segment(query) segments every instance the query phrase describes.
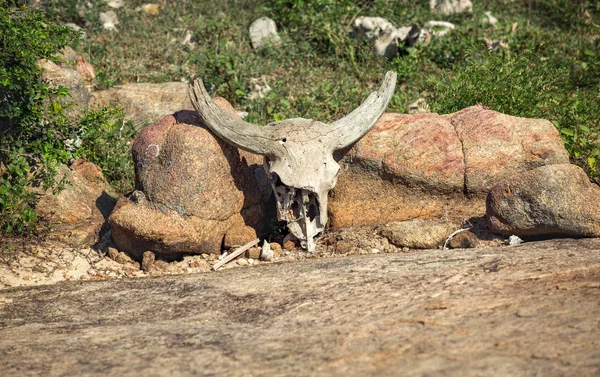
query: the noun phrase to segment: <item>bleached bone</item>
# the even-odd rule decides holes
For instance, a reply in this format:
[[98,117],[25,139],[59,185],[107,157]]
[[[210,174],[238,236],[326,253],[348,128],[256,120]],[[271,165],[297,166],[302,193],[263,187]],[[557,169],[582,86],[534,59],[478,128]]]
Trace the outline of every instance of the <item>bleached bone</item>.
[[333,156],[334,151],[350,146],[364,136],[376,123],[387,107],[394,93],[396,81],[396,72],[386,72],[384,80],[378,92],[373,92],[359,107],[343,118],[329,124],[310,119],[296,118],[271,123],[266,126],[258,126],[234,117],[223,110],[212,101],[201,80],[197,79],[189,89],[190,98],[203,123],[218,137],[228,143],[244,150],[264,156],[264,168],[270,178],[277,203],[279,220],[287,222],[288,228],[300,241],[302,247],[312,252],[315,248],[315,239],[324,229],[327,222],[327,211],[328,193],[335,186],[340,167]]

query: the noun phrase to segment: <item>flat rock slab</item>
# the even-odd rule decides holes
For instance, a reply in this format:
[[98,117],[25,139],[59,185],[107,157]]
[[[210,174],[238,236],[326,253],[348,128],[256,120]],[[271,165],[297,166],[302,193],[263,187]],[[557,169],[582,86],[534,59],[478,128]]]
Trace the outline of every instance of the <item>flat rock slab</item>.
[[232,270],[209,274],[62,284],[0,291],[0,376],[143,376],[223,375],[232,376],[302,376],[306,375],[407,376],[532,376],[591,376],[600,374],[600,239],[561,239],[510,247],[452,251],[436,250],[323,259]]

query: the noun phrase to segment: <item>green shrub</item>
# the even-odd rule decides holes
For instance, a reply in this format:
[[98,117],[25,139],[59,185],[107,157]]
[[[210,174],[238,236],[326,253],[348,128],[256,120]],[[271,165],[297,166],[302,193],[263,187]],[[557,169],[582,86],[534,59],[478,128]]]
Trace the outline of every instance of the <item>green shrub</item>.
[[132,187],[134,172],[133,161],[131,155],[131,143],[137,132],[131,121],[124,122],[122,109],[105,108],[98,111],[89,111],[78,121],[81,126],[80,133],[80,149],[76,150],[76,155],[84,158],[96,164],[102,169],[104,176],[114,189],[121,193],[128,192]]
[[113,109],[88,112],[78,121],[65,116],[69,93],[65,87],[52,87],[42,79],[42,70],[36,63],[41,59],[57,59],[56,54],[63,46],[76,42],[79,35],[70,28],[53,25],[41,11],[15,2],[0,0],[0,111],[0,234],[19,233],[35,230],[36,218],[34,207],[37,201],[36,188],[58,192],[68,182],[56,180],[57,167],[77,157],[84,157],[100,165],[110,183],[119,190],[130,188],[132,184],[133,169],[128,142],[135,133],[130,124],[123,123],[123,113]]
[[69,95],[65,87],[53,88],[41,80],[41,70],[35,63],[40,59],[53,58],[59,49],[77,39],[77,35],[71,28],[55,26],[48,22],[42,13],[33,8],[7,1],[0,0],[0,60],[3,64],[0,68],[0,232],[21,232],[32,227],[35,221],[35,213],[32,208],[37,198],[28,187],[36,184],[45,188],[57,188],[54,178],[57,165],[66,162],[70,156],[64,147],[64,141],[75,132],[75,125],[70,122],[64,114],[60,100]]

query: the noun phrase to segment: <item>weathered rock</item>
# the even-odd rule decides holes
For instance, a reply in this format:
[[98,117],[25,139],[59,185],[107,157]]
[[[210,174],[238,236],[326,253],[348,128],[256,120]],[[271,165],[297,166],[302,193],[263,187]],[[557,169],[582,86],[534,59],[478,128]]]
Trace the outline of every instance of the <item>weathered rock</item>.
[[485,195],[492,188],[494,184],[511,175],[546,165],[569,163],[569,157],[558,132],[553,124],[547,120],[516,117],[489,110],[482,106],[472,106],[447,116],[454,126],[463,146],[466,169],[465,176],[465,190],[472,195]]
[[61,61],[57,63],[62,67],[71,67],[76,65],[77,61],[79,58],[79,56],[75,50],[74,50],[69,46],[64,46],[60,51],[58,55]]
[[259,259],[260,257],[261,252],[261,248],[257,246],[250,248],[247,252],[246,250],[245,257],[248,258],[255,259]]
[[430,7],[432,12],[441,14],[446,15],[450,15],[458,13],[472,12],[472,4],[471,0],[430,0]]
[[279,36],[277,32],[275,21],[267,17],[261,17],[253,22],[250,26],[249,31],[252,46],[255,50],[264,47],[266,43],[276,47],[278,47],[281,41]]
[[71,104],[71,108],[66,108],[64,113],[71,118],[77,119],[84,110],[88,109],[91,99],[91,94],[86,86],[83,78],[77,70],[66,67],[61,67],[49,60],[41,60],[37,63],[43,70],[42,79],[48,81],[50,85],[54,87],[63,86],[69,90],[70,96],[63,99],[62,102]]
[[270,246],[271,245],[265,241],[267,240],[265,240],[261,248],[260,260],[265,261],[272,261],[274,257],[274,255],[273,251]]
[[493,16],[491,11],[485,11],[484,14],[484,16],[481,21],[485,24],[489,24],[495,27],[498,22],[498,20],[497,18]]
[[396,27],[386,19],[381,17],[368,17],[362,16],[355,19],[350,34],[354,37],[359,39],[361,38],[374,39],[375,51],[378,56],[385,57],[390,60],[397,56],[400,49],[412,46],[420,40],[421,30],[417,25]]
[[479,242],[478,238],[473,232],[469,231],[464,231],[459,233],[451,239],[449,243],[448,242],[448,247],[452,249],[463,248],[474,248],[478,246]]
[[[163,256],[184,253],[219,253],[222,245],[243,245],[256,237],[264,228],[264,203],[270,196],[268,181],[259,182],[259,178],[264,176],[262,168],[262,158],[239,150],[220,141],[198,123],[196,112],[184,110],[167,117],[141,131],[133,145],[133,155],[136,173],[136,194],[127,199],[122,199],[110,219],[113,237],[119,248],[138,258],[146,251],[150,250]],[[231,113],[236,113],[224,99],[217,99],[217,103]]]
[[384,225],[381,229],[380,234],[388,239],[388,241],[398,247],[407,247],[413,249],[433,249],[442,246],[450,234],[458,228],[456,224],[449,222],[434,221],[414,220],[408,221],[394,222]]
[[36,206],[36,212],[38,216],[54,224],[50,236],[76,246],[91,245],[97,241],[102,226],[115,205],[116,201],[111,195],[112,190],[105,180],[99,167],[90,162],[80,159],[69,166],[61,165],[57,176],[57,182],[64,178],[69,182],[61,192],[54,196],[51,190],[39,193],[41,196]]
[[107,256],[111,259],[116,261],[117,258],[119,254],[119,252],[116,248],[110,247],[109,247],[107,251]]
[[482,216],[485,212],[485,196],[493,184],[511,175],[545,165],[568,163],[568,154],[556,129],[549,121],[512,117],[476,105],[450,115],[440,115],[432,113],[406,115],[389,113],[384,115],[372,130],[351,149],[342,162],[343,167],[329,204],[331,223],[334,227],[384,224],[394,221],[402,221],[416,218],[425,219],[445,218],[459,223],[466,218]]
[[144,83],[128,84],[115,87],[108,90],[94,92],[91,104],[92,108],[101,108],[107,106],[120,106],[124,108],[124,113],[125,119],[134,121],[139,124],[154,122],[166,116],[174,113],[182,109],[190,108],[191,104],[188,97],[187,90],[187,84],[179,82],[156,83]]
[[475,213],[483,213],[485,209],[484,203],[468,201],[463,194],[465,169],[461,143],[451,123],[443,117],[435,113],[410,115],[394,114],[384,114],[377,124],[346,156],[341,173],[329,204],[331,223],[332,227],[385,224],[394,221],[401,221],[417,218],[439,219],[447,214],[458,221]]
[[155,255],[152,251],[147,251],[143,253],[143,254],[141,267],[143,271],[148,272],[152,270],[155,259]]
[[440,250],[311,260],[300,263],[280,263],[207,274],[60,284],[28,288],[13,288],[0,291],[0,354],[7,355],[0,364],[0,376],[46,376],[51,375],[114,376],[166,375],[174,377],[195,375],[250,376],[425,376],[598,376],[598,283],[600,279],[600,239],[565,240],[526,243],[516,248],[470,249],[455,254]]
[[129,255],[128,255],[124,252],[119,252],[115,259],[114,260],[120,264],[125,264],[132,263],[134,262]]
[[162,8],[163,7],[159,4],[151,3],[147,4],[143,4],[140,8],[141,11],[148,15],[155,16],[159,14]]
[[78,57],[76,70],[80,73],[86,85],[91,86],[95,85],[96,81],[96,76],[94,67],[91,64],[80,57]]
[[542,167],[507,178],[492,188],[487,199],[487,214],[491,230],[504,235],[516,235],[520,237],[535,236],[600,236],[600,186],[591,183],[583,170],[576,165],[562,164]]
[[117,31],[116,25],[120,23],[117,16],[115,12],[113,11],[108,11],[106,12],[102,12],[99,14],[100,22],[101,22],[104,29],[113,31]]

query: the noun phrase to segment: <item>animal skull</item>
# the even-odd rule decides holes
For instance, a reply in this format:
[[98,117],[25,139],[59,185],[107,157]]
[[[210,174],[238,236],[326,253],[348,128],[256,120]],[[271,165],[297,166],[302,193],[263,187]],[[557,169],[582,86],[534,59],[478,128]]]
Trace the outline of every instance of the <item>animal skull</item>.
[[271,123],[263,127],[252,124],[231,116],[215,104],[208,94],[201,80],[197,79],[189,91],[190,98],[203,123],[217,136],[226,142],[249,152],[264,155],[264,169],[271,179],[280,221],[286,221],[290,232],[300,240],[301,246],[309,251],[314,251],[316,246],[314,238],[323,231],[327,222],[327,204],[329,191],[334,188],[340,167],[333,156],[334,151],[350,146],[364,136],[376,123],[386,109],[395,89],[396,73],[391,71],[386,73],[384,80],[378,92],[374,92],[355,110],[343,118],[329,124],[310,119],[296,118]]

